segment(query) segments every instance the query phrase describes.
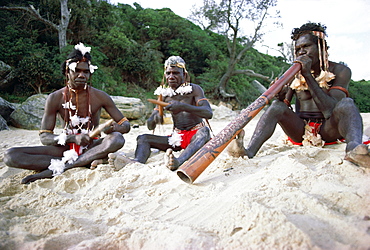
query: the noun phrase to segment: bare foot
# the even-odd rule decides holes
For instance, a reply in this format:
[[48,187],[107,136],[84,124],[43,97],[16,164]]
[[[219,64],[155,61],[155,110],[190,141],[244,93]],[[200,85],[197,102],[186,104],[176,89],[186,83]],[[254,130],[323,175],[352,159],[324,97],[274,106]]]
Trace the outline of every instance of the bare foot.
[[94,160],[90,165],[91,165],[90,168],[90,169],[94,170],[92,169],[96,169],[96,167],[100,164],[106,164],[108,163],[108,159],[96,159],[98,160]]
[[346,153],[345,160],[347,160],[353,163],[362,167],[366,167],[369,168],[370,166],[370,155],[368,150],[368,146],[364,144],[360,144],[352,150]]
[[117,171],[118,171],[128,164],[130,163],[134,163],[135,161],[128,158],[121,153],[115,152],[117,153],[112,153],[108,154],[108,164]]
[[171,170],[172,171],[178,170],[179,164],[178,160],[174,157],[173,152],[174,151],[170,148],[166,151],[164,159],[165,161],[165,166]]
[[39,179],[53,178],[53,171],[47,169],[39,173],[32,175],[30,175],[22,179],[21,184],[28,184],[35,181]]
[[246,131],[242,130],[241,131],[230,143],[227,147],[227,152],[230,156],[235,157],[243,157],[247,155],[244,146],[244,140],[245,132]]

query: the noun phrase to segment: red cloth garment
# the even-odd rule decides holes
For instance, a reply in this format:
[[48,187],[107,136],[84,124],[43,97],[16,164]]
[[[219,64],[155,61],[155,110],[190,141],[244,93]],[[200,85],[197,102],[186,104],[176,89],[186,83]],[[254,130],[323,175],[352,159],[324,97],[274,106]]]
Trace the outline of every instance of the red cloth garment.
[[75,151],[78,155],[79,156],[81,155],[83,150],[80,145],[78,145],[75,143],[69,143],[67,144],[71,147],[69,148],[75,150]]
[[186,130],[182,130],[179,132],[177,133],[181,135],[181,143],[180,147],[183,149],[185,149],[190,143],[192,138],[196,133],[199,130],[198,129],[194,130],[189,130],[191,131]]
[[[312,131],[313,134],[316,135],[319,133],[319,130],[322,124],[322,123],[313,122],[309,122],[308,125],[311,127]],[[293,141],[289,136],[288,139],[293,145],[298,145],[302,146],[302,142],[297,142]],[[335,142],[325,142],[325,145],[331,145],[336,144],[339,142],[337,141],[333,141]],[[339,141],[344,142],[345,140],[346,139],[343,139],[339,140]]]
[[[79,156],[83,153],[83,149],[84,151],[85,147],[80,147],[82,146],[75,144],[77,143],[68,143],[68,144],[70,148],[70,149],[74,149],[75,151],[78,155]],[[98,137],[94,137],[93,139],[96,140],[94,139],[98,139]]]
[[207,126],[203,120],[202,122],[198,124],[189,130],[182,130],[175,128],[171,136],[170,134],[169,136],[168,142],[171,146],[176,147],[174,146],[179,146],[183,149],[185,149],[191,142],[192,137],[197,133],[197,131],[203,127]]

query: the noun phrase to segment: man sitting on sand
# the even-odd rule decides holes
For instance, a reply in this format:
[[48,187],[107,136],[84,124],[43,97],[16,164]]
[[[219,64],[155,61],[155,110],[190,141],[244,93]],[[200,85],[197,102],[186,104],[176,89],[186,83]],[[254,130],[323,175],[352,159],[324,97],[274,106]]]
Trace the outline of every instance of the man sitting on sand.
[[[168,136],[161,136],[149,134],[144,134],[137,137],[137,145],[134,160],[130,159],[118,154],[109,154],[109,163],[118,169],[131,162],[135,162],[146,163],[151,153],[151,148],[159,149],[166,152],[166,165],[170,170],[175,170],[187,160],[210,139],[210,130],[206,125],[202,118],[208,119],[212,118],[213,114],[209,102],[205,97],[202,88],[198,85],[188,82],[188,74],[185,66],[185,62],[180,56],[171,56],[165,62],[164,66],[165,70],[164,74],[166,79],[167,86],[162,85],[156,90],[155,94],[160,96],[164,102],[170,104],[164,108],[171,112],[174,128],[172,135]],[[154,130],[157,123],[163,123],[163,118],[160,113],[162,106],[157,106],[147,121],[147,126],[149,130]],[[184,150],[178,158],[174,157],[173,151]]]
[[[18,168],[41,171],[43,172],[37,174],[28,176],[22,180],[22,183],[29,183],[38,179],[51,178],[71,168],[91,165],[95,166],[101,163],[107,158],[108,154],[116,151],[124,145],[125,141],[122,134],[130,131],[130,124],[116,106],[108,94],[90,86],[89,81],[93,72],[97,67],[91,64],[90,47],[86,47],[81,43],[76,45],[66,61],[62,65],[62,72],[66,79],[66,86],[50,94],[46,100],[45,109],[39,133],[41,142],[46,146],[24,147],[16,147],[8,149],[5,154],[4,159],[5,164],[11,167]],[[101,108],[104,108],[114,121],[111,125],[103,130],[108,135],[103,138],[91,138],[89,132],[94,128],[99,126]],[[59,135],[55,135],[53,131],[57,120],[57,115],[60,115],[64,122],[64,131]]]
[[[353,99],[349,98],[348,88],[351,77],[351,70],[345,65],[329,61],[325,36],[326,27],[315,23],[306,23],[299,28],[293,29],[292,38],[295,42],[295,51],[296,61],[300,63],[302,67],[300,72],[293,81],[287,91],[279,93],[279,100],[275,100],[260,118],[250,142],[244,153],[250,158],[254,157],[264,142],[271,137],[277,124],[281,126],[292,144],[321,146],[330,143],[343,139],[347,142],[345,159],[364,167],[370,167],[370,157],[367,145],[362,144],[363,126],[362,119],[358,109],[355,105]],[[291,109],[290,102],[294,94],[296,98],[295,112]]]

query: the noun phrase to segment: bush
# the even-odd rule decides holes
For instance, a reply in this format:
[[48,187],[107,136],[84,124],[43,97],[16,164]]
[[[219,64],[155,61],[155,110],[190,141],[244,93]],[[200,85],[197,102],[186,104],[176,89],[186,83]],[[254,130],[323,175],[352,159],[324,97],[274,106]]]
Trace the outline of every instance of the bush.
[[356,81],[351,80],[349,90],[350,97],[352,98],[359,109],[361,113],[366,113],[370,112],[370,105],[369,101],[370,97],[370,81],[367,81],[363,80],[355,82]]

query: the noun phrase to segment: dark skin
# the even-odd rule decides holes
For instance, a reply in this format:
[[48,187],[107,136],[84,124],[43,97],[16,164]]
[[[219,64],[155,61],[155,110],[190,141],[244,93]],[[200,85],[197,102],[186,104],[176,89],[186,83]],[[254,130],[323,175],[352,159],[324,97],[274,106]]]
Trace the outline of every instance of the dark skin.
[[[163,99],[164,102],[171,103],[164,109],[171,112],[172,117],[175,127],[181,130],[189,130],[199,123],[201,123],[203,118],[207,119],[211,119],[213,114],[209,102],[206,100],[200,100],[205,98],[204,93],[200,86],[195,84],[191,84],[193,90],[191,93],[183,95],[179,94],[171,97],[167,96]],[[173,148],[168,142],[168,136],[160,136],[148,134],[138,136],[137,141],[137,147],[135,153],[135,157],[134,161],[145,163],[149,157],[151,152],[149,149],[154,148],[164,151],[171,148],[175,151],[181,151],[180,147]],[[203,127],[192,137],[190,145],[185,149],[178,158],[171,157],[171,170],[175,170],[188,159],[210,139],[210,132],[208,127]],[[185,80],[188,74],[181,68],[168,66],[165,71],[166,80],[169,86],[175,91]],[[158,110],[154,110],[147,122],[147,126],[149,130],[155,129],[157,123],[161,121]]]
[[[4,159],[5,164],[11,167],[41,171],[43,172],[29,176],[22,180],[22,183],[29,183],[39,179],[48,178],[52,178],[52,171],[48,169],[51,159],[62,159],[64,151],[69,150],[67,143],[75,143],[79,145],[88,147],[78,158],[73,164],[66,164],[66,170],[72,168],[86,166],[97,160],[106,158],[109,153],[114,152],[121,148],[125,142],[122,134],[130,132],[130,123],[127,121],[120,125],[116,123],[124,118],[123,114],[119,111],[110,97],[104,92],[90,86],[89,90],[92,116],[89,130],[99,125],[101,109],[104,108],[115,121],[112,126],[105,129],[106,137],[95,140],[87,134],[67,135],[66,146],[58,144],[57,135],[50,133],[40,133],[40,140],[44,146],[26,147],[16,147],[8,149],[5,154]],[[63,94],[67,92],[68,98],[72,95],[72,103],[77,106],[76,92],[78,95],[78,111],[77,115],[81,117],[86,117],[88,113],[88,93],[85,87],[91,75],[87,62],[81,62],[77,64],[75,71],[69,70],[67,74],[68,85],[73,91],[66,91],[67,86],[50,94],[47,99],[45,105],[45,112],[41,124],[41,130],[48,130],[53,131],[55,127],[58,114],[64,120],[66,113],[62,105],[65,101]]]
[[[275,100],[262,116],[258,123],[249,145],[245,150],[245,154],[250,158],[253,158],[265,141],[271,137],[278,123],[287,135],[296,142],[301,142],[304,134],[304,129],[305,123],[303,118],[309,119],[316,118],[325,118],[319,132],[325,142],[332,142],[345,137],[347,143],[346,152],[350,152],[358,146],[362,144],[362,134],[363,128],[361,116],[352,99],[347,98],[343,91],[336,89],[321,89],[311,73],[312,70],[316,78],[320,73],[320,67],[318,47],[311,34],[306,34],[299,37],[296,42],[295,49],[296,59],[302,66],[301,73],[305,79],[308,85],[308,90],[302,91],[295,91],[296,101],[296,112],[294,112],[283,102],[279,100]],[[351,72],[349,68],[344,65],[333,62],[329,62],[329,71],[335,74],[335,78],[328,84],[331,86],[339,86],[347,89],[351,78]],[[306,112],[310,112],[309,117],[303,117]],[[301,118],[297,113],[302,112]]]

